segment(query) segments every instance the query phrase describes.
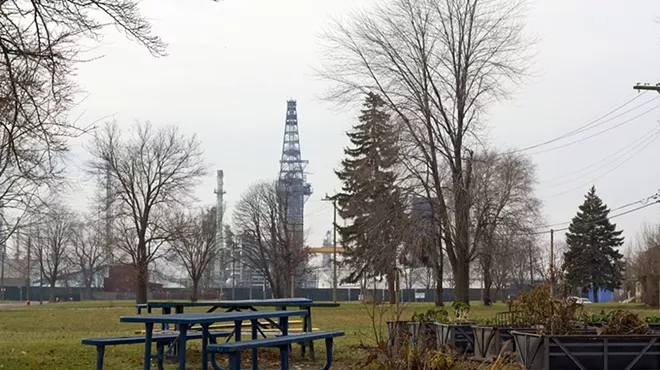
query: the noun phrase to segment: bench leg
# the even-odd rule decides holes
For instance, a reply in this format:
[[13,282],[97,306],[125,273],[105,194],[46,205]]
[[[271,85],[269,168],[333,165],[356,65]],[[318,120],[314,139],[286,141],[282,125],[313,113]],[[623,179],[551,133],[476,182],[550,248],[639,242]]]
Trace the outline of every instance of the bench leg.
[[144,370],[150,369],[151,353],[152,337],[153,333],[153,329],[154,323],[145,323],[145,338],[144,361]]
[[281,370],[289,370],[289,344],[280,346],[281,367]]
[[[303,331],[311,333],[313,330],[312,318],[311,311],[311,306],[307,306],[306,309],[307,310],[306,323],[307,325],[305,330]],[[311,341],[307,343],[309,346],[310,359],[311,361],[315,361],[315,354],[314,343],[315,342]],[[302,347],[305,348],[305,346]]]
[[241,353],[240,351],[237,351],[229,353],[229,369],[227,370],[240,370],[241,364]]
[[164,363],[163,365],[164,357],[164,348],[165,344],[163,342],[159,341],[158,343],[157,341],[157,356],[158,356],[157,360],[157,364],[158,370],[164,370]]
[[[253,347],[252,352],[252,370],[258,370],[258,349]],[[258,320],[252,320],[251,324],[252,324],[251,328],[252,340],[256,340],[257,338]]]
[[187,335],[188,325],[184,324],[179,324],[179,335],[177,343],[178,356],[179,362],[179,370],[186,370],[186,347]]
[[101,345],[98,345],[97,348],[97,353],[96,370],[101,370],[103,369],[103,365],[104,353],[105,346]]
[[326,363],[322,370],[327,370],[331,367],[333,360],[333,338],[327,338],[325,339],[326,349]]
[[225,370],[217,364],[217,360],[214,352],[213,354],[212,352],[211,357],[211,364],[213,369],[216,370]]

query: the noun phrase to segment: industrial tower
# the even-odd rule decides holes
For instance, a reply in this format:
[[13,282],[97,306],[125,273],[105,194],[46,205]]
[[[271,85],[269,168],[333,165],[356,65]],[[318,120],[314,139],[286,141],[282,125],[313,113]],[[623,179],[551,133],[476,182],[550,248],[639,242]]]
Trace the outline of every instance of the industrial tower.
[[219,286],[222,292],[226,279],[226,273],[225,275],[227,253],[225,247],[223,236],[224,230],[223,231],[224,205],[224,196],[226,193],[224,190],[224,174],[223,170],[217,170],[217,188],[213,190],[216,195],[216,235],[215,239],[216,247],[220,251],[213,262],[213,271],[211,279],[215,286]]
[[285,200],[286,208],[286,214],[287,230],[293,233],[293,240],[300,243],[301,249],[303,245],[304,225],[304,203],[308,199],[312,192],[311,185],[306,182],[306,178],[304,170],[308,162],[302,160],[297,116],[297,106],[295,100],[289,100],[288,99],[282,152],[280,163],[280,170],[278,182],[278,188]]

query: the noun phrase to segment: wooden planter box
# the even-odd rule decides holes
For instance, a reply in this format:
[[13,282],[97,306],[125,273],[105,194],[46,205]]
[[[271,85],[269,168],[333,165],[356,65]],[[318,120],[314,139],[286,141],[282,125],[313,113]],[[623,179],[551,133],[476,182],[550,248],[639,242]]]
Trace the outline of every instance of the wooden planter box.
[[511,334],[512,330],[525,330],[525,328],[499,327],[494,326],[473,326],[474,336],[474,357],[480,359],[485,359],[493,357],[497,357],[504,348],[504,352],[515,352],[515,342]]
[[463,355],[471,355],[474,351],[474,332],[472,328],[474,322],[469,322],[467,323],[438,323],[437,336],[438,334],[437,345],[440,347],[447,345],[455,348],[458,354]]
[[635,370],[660,369],[660,334],[644,335],[598,335],[594,333],[590,334],[568,335],[540,335],[535,333],[515,330],[511,332],[516,344],[516,350],[525,369],[532,370]]

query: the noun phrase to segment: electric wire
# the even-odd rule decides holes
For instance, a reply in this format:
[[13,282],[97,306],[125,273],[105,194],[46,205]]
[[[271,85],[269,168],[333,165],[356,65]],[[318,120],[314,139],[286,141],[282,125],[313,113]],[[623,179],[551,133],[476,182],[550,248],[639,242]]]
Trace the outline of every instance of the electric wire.
[[[660,190],[657,193],[648,197],[632,202],[610,209],[610,212],[614,212],[640,203],[644,206],[618,214],[614,216],[609,217],[610,219],[616,217],[622,216],[636,211],[657,203],[660,202]],[[545,225],[538,228],[548,228],[550,229],[557,226],[566,225],[571,223],[571,221],[564,222]],[[549,233],[551,230],[546,230],[542,231],[533,233],[534,234],[540,234]],[[553,230],[556,231],[560,231],[568,229],[567,228]],[[649,201],[653,200],[653,202]]]
[[[634,146],[639,142],[645,142],[654,132],[658,130],[658,126],[656,126],[644,134],[636,139],[632,142],[626,145],[615,152],[607,156],[602,158],[596,162],[590,164],[575,171],[554,178],[549,180],[539,182],[539,184],[553,183],[555,181],[570,177],[574,175],[579,174],[584,175],[585,171],[599,164],[607,161],[611,158],[616,156],[620,153],[627,149],[629,149]],[[624,156],[622,155],[609,162],[619,161],[617,160]],[[574,179],[577,179],[584,176],[580,176]]]
[[558,196],[566,194],[584,187],[594,183],[598,180],[602,178],[611,173],[635,157],[660,137],[660,129],[657,134],[649,141],[640,148],[630,156],[609,170],[602,174],[596,177],[591,180],[580,185],[565,191],[548,196],[540,198],[542,200],[554,198]]
[[645,93],[641,93],[612,110],[585,124],[569,132],[549,140],[512,151],[509,153],[516,153],[526,151],[550,144],[560,140],[591,129],[628,113],[654,100],[654,99],[649,100],[625,112],[595,126],[590,127],[601,120],[618,111],[641,97]]
[[[530,153],[530,155],[534,155],[548,152],[563,148],[579,143],[583,142],[587,140],[605,133],[622,126],[635,120],[647,114],[656,109],[660,108],[660,104],[659,104],[633,117],[623,121],[613,126],[607,128],[603,130],[597,132],[593,134],[571,142],[554,147]],[[660,99],[660,94],[659,96],[653,99]]]

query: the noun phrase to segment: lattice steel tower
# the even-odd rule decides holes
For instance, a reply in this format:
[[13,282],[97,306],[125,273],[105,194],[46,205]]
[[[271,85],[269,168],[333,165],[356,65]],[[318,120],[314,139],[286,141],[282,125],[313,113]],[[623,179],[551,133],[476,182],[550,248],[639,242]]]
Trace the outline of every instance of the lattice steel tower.
[[302,249],[304,230],[304,203],[308,199],[312,192],[311,185],[306,182],[306,177],[304,171],[308,162],[301,159],[301,153],[297,114],[297,106],[295,100],[288,100],[282,152],[282,156],[280,162],[280,170],[278,182],[278,187],[286,201],[286,217],[288,230],[293,233],[293,239],[299,242]]

